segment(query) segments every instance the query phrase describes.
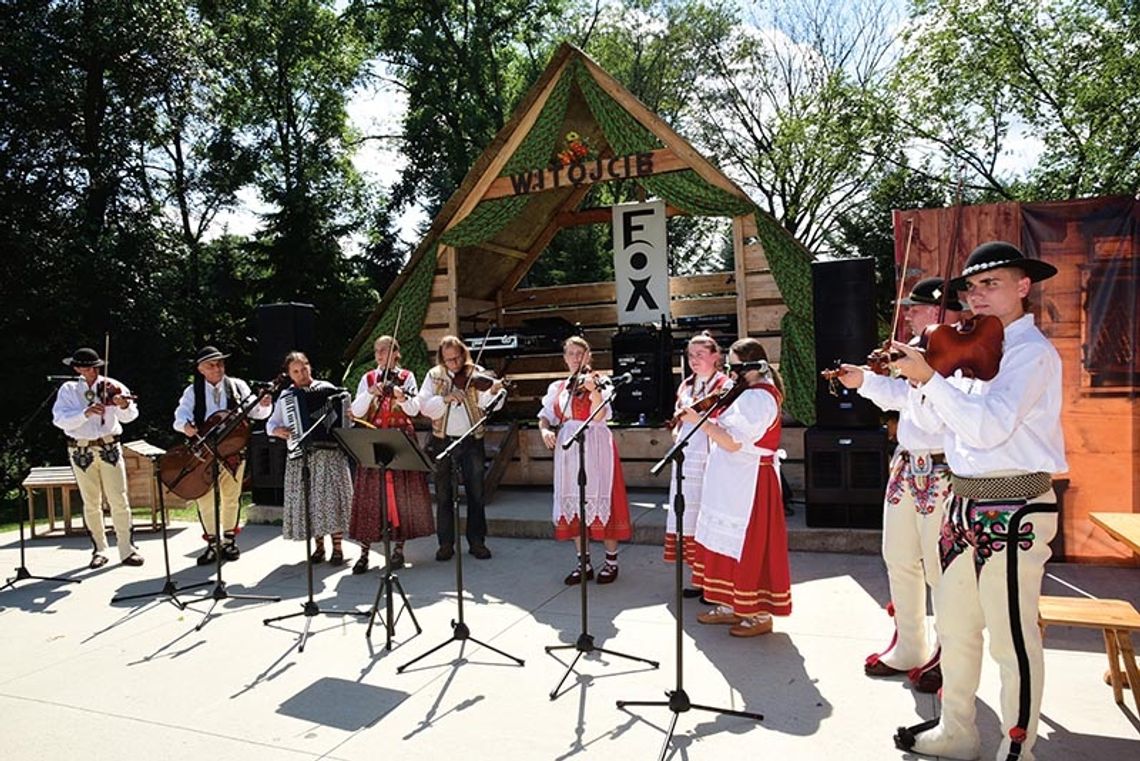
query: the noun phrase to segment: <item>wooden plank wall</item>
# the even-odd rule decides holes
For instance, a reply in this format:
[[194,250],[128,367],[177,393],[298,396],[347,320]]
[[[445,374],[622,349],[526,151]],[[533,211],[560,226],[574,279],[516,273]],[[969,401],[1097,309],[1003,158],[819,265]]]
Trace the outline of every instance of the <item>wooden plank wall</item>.
[[[1140,512],[1140,475],[1136,464],[1140,461],[1140,399],[1120,392],[1110,393],[1082,386],[1082,325],[1085,318],[1080,268],[1101,257],[1140,256],[1125,239],[1086,238],[1077,220],[1067,225],[1061,240],[1038,242],[1041,257],[1058,268],[1058,275],[1034,287],[1031,297],[1036,322],[1061,355],[1063,371],[1063,394],[1062,423],[1069,469],[1068,486],[1063,495],[1063,526],[1066,557],[1071,560],[1137,564],[1136,556],[1089,521],[1088,513],[1101,511]],[[901,265],[906,229],[904,219],[913,218],[916,224],[906,282],[909,288],[918,278],[940,274],[957,217],[953,209],[895,212],[896,261]],[[1012,203],[966,207],[962,213],[961,260],[981,242],[997,239],[1021,245],[1022,226],[1019,204]],[[962,269],[960,260],[954,274]]]

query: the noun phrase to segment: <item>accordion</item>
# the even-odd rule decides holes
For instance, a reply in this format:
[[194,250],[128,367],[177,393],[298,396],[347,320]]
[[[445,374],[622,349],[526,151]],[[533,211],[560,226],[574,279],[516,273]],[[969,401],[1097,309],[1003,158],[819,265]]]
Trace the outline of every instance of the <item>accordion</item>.
[[317,445],[336,446],[332,428],[344,427],[348,393],[345,389],[329,385],[312,388],[293,387],[282,396],[285,420],[292,432],[287,442],[288,457],[293,460],[303,454],[302,437],[306,445]]

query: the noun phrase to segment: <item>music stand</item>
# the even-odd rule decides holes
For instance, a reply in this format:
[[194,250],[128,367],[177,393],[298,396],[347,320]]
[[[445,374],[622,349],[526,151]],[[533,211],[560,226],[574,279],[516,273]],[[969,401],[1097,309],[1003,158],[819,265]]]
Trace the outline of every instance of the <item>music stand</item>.
[[[31,574],[26,566],[23,510],[22,506],[17,509],[19,526],[20,565],[15,569],[15,576],[6,579],[6,583],[0,588],[0,592],[14,586],[21,581],[30,580],[52,581],[63,583],[81,583],[82,580],[62,577],[45,577]],[[28,416],[18,428],[9,445],[11,449],[15,449],[15,443],[21,440],[33,421],[37,418],[39,414],[55,397],[60,389],[57,385],[40,403],[36,409]],[[74,378],[80,378],[77,374]]]
[[563,644],[544,647],[547,653],[564,649],[575,649],[577,654],[556,686],[548,695],[552,701],[559,696],[558,691],[567,678],[582,655],[592,652],[598,652],[648,664],[658,669],[659,662],[638,656],[623,653],[595,646],[593,637],[588,630],[588,602],[586,557],[588,553],[588,538],[586,512],[586,490],[587,482],[585,448],[585,436],[591,423],[612,401],[614,390],[608,395],[603,395],[602,403],[596,407],[574,435],[561,446],[565,452],[572,444],[577,443],[578,459],[578,501],[579,535],[581,551],[579,555],[579,574],[581,621],[581,631],[575,644]]
[[330,406],[296,441],[296,446],[301,452],[302,493],[305,535],[307,590],[307,600],[303,603],[301,612],[264,619],[262,624],[266,625],[299,616],[305,616],[305,623],[300,636],[298,652],[303,654],[312,620],[317,615],[345,616],[350,615],[365,615],[357,610],[345,611],[322,610],[314,600],[312,549],[311,504],[311,470],[309,462],[310,452],[315,442],[310,436],[325,424],[334,411]]
[[172,579],[169,555],[168,540],[168,522],[163,493],[165,487],[161,481],[161,473],[157,462],[163,453],[146,455],[151,462],[154,469],[155,484],[158,497],[158,505],[161,522],[162,539],[165,569],[165,582],[161,590],[114,597],[110,602],[114,603],[162,595],[166,596],[166,601],[171,603],[180,610],[185,610],[185,603],[179,600],[177,595],[179,591],[209,585],[208,580],[181,587]]
[[683,672],[683,518],[685,507],[683,488],[684,449],[693,435],[712,414],[723,409],[715,405],[704,413],[697,424],[685,435],[679,439],[660,461],[651,468],[650,473],[656,476],[670,461],[674,462],[676,490],[673,506],[677,530],[675,534],[675,599],[676,605],[675,644],[676,688],[667,692],[668,701],[616,701],[617,708],[622,709],[628,706],[666,706],[673,714],[658,760],[664,761],[680,714],[695,709],[760,721],[764,718],[762,714],[715,707],[692,703],[684,688]]
[[[259,393],[251,395],[251,399],[244,403],[227,422],[214,426],[202,436],[202,442],[212,455],[211,469],[215,524],[214,548],[215,554],[215,584],[209,595],[183,604],[183,609],[195,604],[210,600],[211,604],[194,630],[199,631],[207,624],[220,600],[229,599],[268,602],[276,602],[281,600],[281,596],[230,594],[226,589],[222,574],[223,555],[222,548],[223,529],[220,517],[220,478],[221,458],[219,454],[219,445],[224,438],[234,431],[239,423],[247,418],[255,405],[259,404],[262,397],[273,392],[273,386],[268,386]],[[184,474],[177,478],[169,485],[172,489]]]
[[397,589],[403,606],[400,612],[407,611],[419,635],[422,631],[402,585],[391,567],[391,526],[388,515],[387,478],[388,471],[406,471],[425,472],[431,470],[431,465],[416,443],[401,429],[335,429],[334,434],[342,446],[356,461],[359,467],[372,468],[379,470],[379,492],[380,526],[386,560],[384,574],[379,586],[370,612],[366,637],[370,639],[373,626],[378,615],[381,597],[386,596],[385,613],[382,618],[386,632],[386,649],[391,650],[397,616],[394,611],[393,589]]
[[[459,466],[454,457],[454,451],[484,426],[490,415],[485,412],[485,415],[434,459],[441,461],[450,458],[451,468],[453,508],[452,513],[456,575],[458,617],[450,622],[453,630],[450,638],[410,661],[397,667],[397,673],[402,673],[406,668],[439,650],[454,641],[463,642],[469,640],[511,660],[523,667],[525,661],[470,636],[470,628],[465,624],[463,602],[464,587],[462,571],[462,555],[461,536],[459,530],[459,503],[458,478]],[[489,408],[493,409],[497,402],[492,402]]]

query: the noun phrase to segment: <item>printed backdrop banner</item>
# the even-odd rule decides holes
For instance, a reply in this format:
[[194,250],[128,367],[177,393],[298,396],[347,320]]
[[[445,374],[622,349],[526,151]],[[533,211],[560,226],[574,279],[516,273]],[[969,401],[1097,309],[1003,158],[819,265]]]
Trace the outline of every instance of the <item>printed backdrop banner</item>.
[[658,200],[653,202],[617,205],[613,208],[614,264],[619,325],[639,324],[670,320],[669,288],[665,201]]

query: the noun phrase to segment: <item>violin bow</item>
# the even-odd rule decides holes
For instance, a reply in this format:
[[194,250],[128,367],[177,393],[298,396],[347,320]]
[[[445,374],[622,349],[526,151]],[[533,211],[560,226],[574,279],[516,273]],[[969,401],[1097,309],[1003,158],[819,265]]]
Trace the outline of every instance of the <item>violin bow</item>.
[[950,249],[948,253],[945,271],[943,275],[943,285],[938,317],[938,324],[944,323],[947,308],[951,277],[956,260],[958,250],[961,244],[961,234],[963,211],[962,201],[964,181],[965,164],[959,166],[958,180],[955,195],[955,210],[956,216]]
[[891,336],[896,339],[898,338],[899,326],[899,320],[901,313],[901,302],[903,298],[903,294],[909,266],[909,259],[914,230],[914,219],[911,217],[906,220],[908,229],[901,272],[899,278],[894,315],[892,319],[892,327]]
[[[104,409],[108,402],[107,395],[109,372],[110,334],[109,331],[105,333],[105,344],[103,373],[104,379],[100,395],[100,401]],[[100,425],[103,425],[105,421],[105,410],[100,416]]]

